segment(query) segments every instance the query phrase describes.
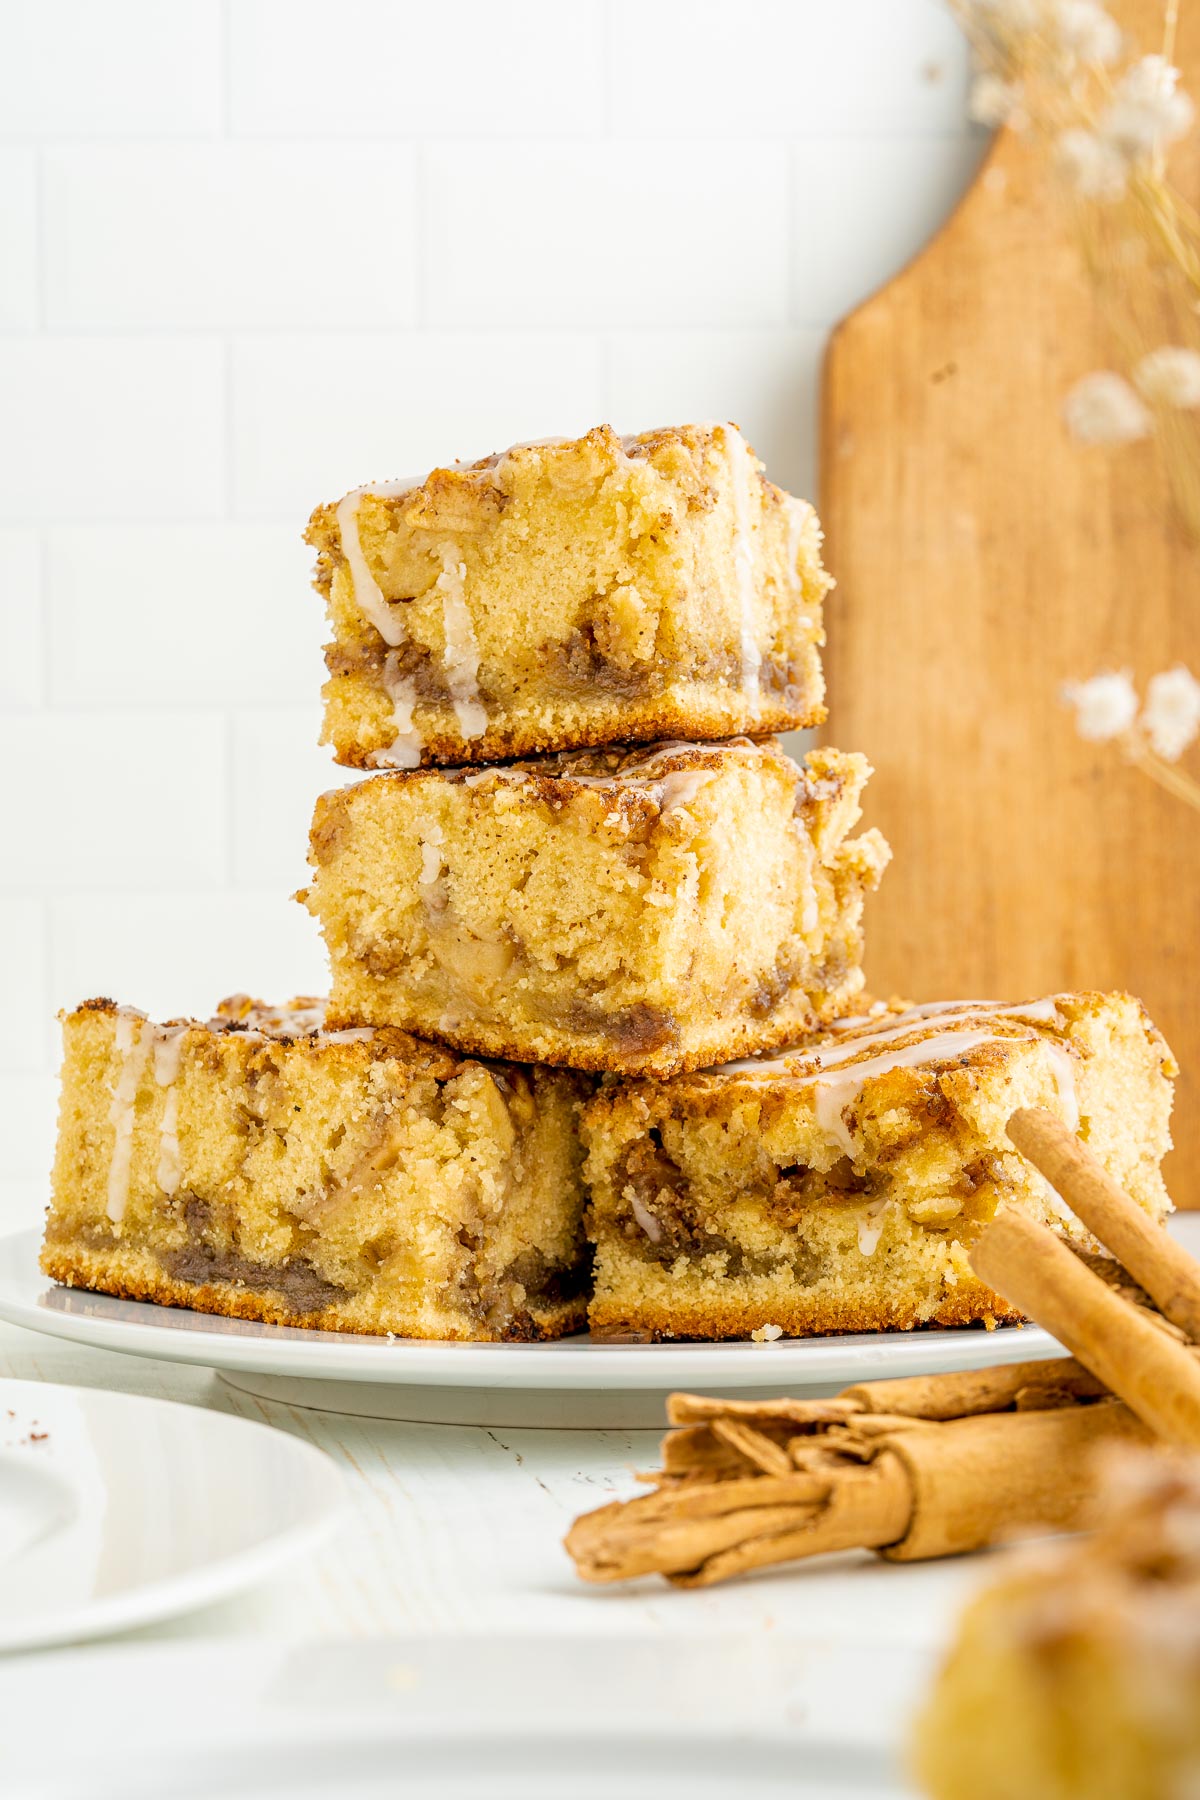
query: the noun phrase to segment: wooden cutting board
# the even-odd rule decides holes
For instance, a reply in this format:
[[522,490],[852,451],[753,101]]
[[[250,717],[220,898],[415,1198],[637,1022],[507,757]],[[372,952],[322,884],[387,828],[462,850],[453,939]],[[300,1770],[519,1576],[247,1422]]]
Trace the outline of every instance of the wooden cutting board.
[[[829,742],[866,751],[876,768],[866,808],[892,842],[896,857],[868,914],[868,983],[876,994],[1026,998],[1062,988],[1127,988],[1141,995],[1182,1063],[1167,1174],[1178,1203],[1200,1205],[1200,817],[1103,747],[1081,743],[1058,694],[1064,680],[1127,667],[1138,681],[1181,660],[1200,676],[1200,553],[1174,517],[1156,447],[1080,449],[1062,425],[1062,397],[1076,378],[1113,360],[1063,213],[1028,144],[1004,132],[962,205],[918,259],[839,326],[828,349],[823,400],[820,501],[837,588],[828,611]],[[1177,54],[1188,90],[1200,98],[1200,6],[1183,7]],[[1174,154],[1172,172],[1193,202],[1200,202],[1200,126]],[[1161,39],[1161,8],[1142,1],[1118,10],[1145,50]]]

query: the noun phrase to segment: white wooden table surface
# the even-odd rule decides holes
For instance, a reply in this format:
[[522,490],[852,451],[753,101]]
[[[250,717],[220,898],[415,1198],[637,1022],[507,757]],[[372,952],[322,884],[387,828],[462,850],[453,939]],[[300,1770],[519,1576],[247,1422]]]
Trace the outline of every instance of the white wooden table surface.
[[205,1370],[90,1349],[0,1325],[0,1375],[139,1393],[255,1418],[306,1439],[331,1455],[347,1475],[351,1503],[347,1519],[322,1553],[232,1601],[126,1636],[123,1642],[263,1637],[312,1640],[427,1634],[646,1636],[779,1632],[823,1643],[882,1643],[927,1648],[939,1642],[962,1594],[978,1581],[979,1558],[932,1565],[891,1566],[867,1555],[841,1557],[704,1591],[679,1591],[657,1580],[599,1589],[578,1582],[560,1540],[579,1512],[638,1491],[631,1470],[655,1464],[660,1433],[650,1431],[513,1429],[404,1424],[283,1406],[238,1392]]

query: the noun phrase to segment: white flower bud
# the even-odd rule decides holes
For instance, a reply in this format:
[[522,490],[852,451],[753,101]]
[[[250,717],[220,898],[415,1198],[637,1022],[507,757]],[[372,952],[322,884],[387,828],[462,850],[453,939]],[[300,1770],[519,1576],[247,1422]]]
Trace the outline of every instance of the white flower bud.
[[1104,741],[1121,736],[1133,726],[1138,710],[1138,699],[1128,671],[1102,673],[1086,681],[1065,683],[1061,691],[1063,700],[1075,709],[1077,730],[1080,736],[1089,741]]
[[969,103],[969,116],[977,122],[994,128],[1010,121],[1015,123],[1019,120],[1023,95],[1019,84],[1009,83],[994,75],[985,73],[976,77],[972,85]]
[[1134,380],[1140,393],[1149,403],[1181,408],[1200,407],[1200,353],[1184,346],[1164,345],[1144,355],[1134,369]]
[[1140,723],[1155,752],[1167,761],[1176,762],[1200,732],[1200,686],[1188,669],[1180,665],[1152,677],[1148,684],[1146,703],[1142,713]]
[[1068,430],[1081,444],[1114,446],[1134,441],[1149,435],[1152,422],[1149,412],[1133,388],[1122,376],[1110,371],[1098,371],[1082,378],[1069,392],[1064,403],[1064,414]]
[[1185,134],[1192,122],[1194,109],[1188,96],[1178,90],[1179,71],[1158,55],[1151,55],[1134,62],[1116,84],[1111,102],[1100,119],[1100,133],[1130,161],[1147,158]]
[[1122,49],[1122,32],[1116,21],[1097,0],[1057,0],[1054,19],[1055,32],[1062,50],[1084,62],[1106,66],[1116,61]]
[[1064,131],[1058,138],[1055,147],[1056,160],[1060,169],[1082,198],[1111,201],[1119,200],[1125,192],[1128,166],[1124,157],[1110,142],[1086,130],[1077,128]]

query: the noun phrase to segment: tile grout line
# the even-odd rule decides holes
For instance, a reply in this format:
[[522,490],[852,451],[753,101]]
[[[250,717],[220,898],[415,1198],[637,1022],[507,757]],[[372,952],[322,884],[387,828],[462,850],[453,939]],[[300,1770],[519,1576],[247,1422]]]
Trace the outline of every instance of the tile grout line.
[[790,327],[795,324],[800,310],[797,226],[799,183],[795,142],[788,142],[786,154],[785,183],[785,202],[787,213],[785,232],[786,267],[785,278],[785,321]]
[[598,0],[599,10],[599,30],[602,82],[602,123],[604,136],[609,138],[613,137],[614,103],[614,78],[613,59],[614,39],[613,28],[614,22],[611,0]]
[[218,17],[220,84],[220,101],[219,124],[221,138],[227,141],[232,138],[232,64],[233,60],[231,0],[221,0]]
[[235,362],[235,333],[229,332],[222,336],[222,429],[224,521],[228,523],[237,522],[237,437],[235,425],[235,387],[236,383]]
[[237,709],[228,705],[224,710],[224,741],[225,765],[223,789],[225,818],[224,822],[225,858],[224,877],[219,890],[228,895],[235,887],[236,853],[236,800],[237,796],[236,763]]
[[36,145],[34,149],[34,281],[35,290],[34,324],[30,335],[40,337],[46,335],[48,323],[48,253],[46,223],[46,184],[45,151],[44,146]]
[[431,268],[431,224],[428,146],[422,137],[414,144],[413,185],[413,301],[415,330],[422,334],[427,327]]

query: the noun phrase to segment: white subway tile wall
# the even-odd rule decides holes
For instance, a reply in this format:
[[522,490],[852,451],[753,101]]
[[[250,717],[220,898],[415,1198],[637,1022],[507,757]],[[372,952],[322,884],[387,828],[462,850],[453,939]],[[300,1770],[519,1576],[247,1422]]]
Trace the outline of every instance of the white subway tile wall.
[[58,1007],[107,992],[161,1014],[205,1011],[227,990],[281,997],[323,985],[323,960],[313,922],[289,896],[304,881],[306,828],[315,794],[348,778],[317,745],[323,624],[300,534],[312,505],[356,485],[610,419],[622,431],[690,418],[735,417],[783,486],[812,494],[818,365],[829,326],[917,251],[973,175],[984,141],[965,125],[966,50],[941,0],[455,0],[0,0],[0,732],[7,848],[0,860],[0,1230],[38,1219],[52,1150]]

